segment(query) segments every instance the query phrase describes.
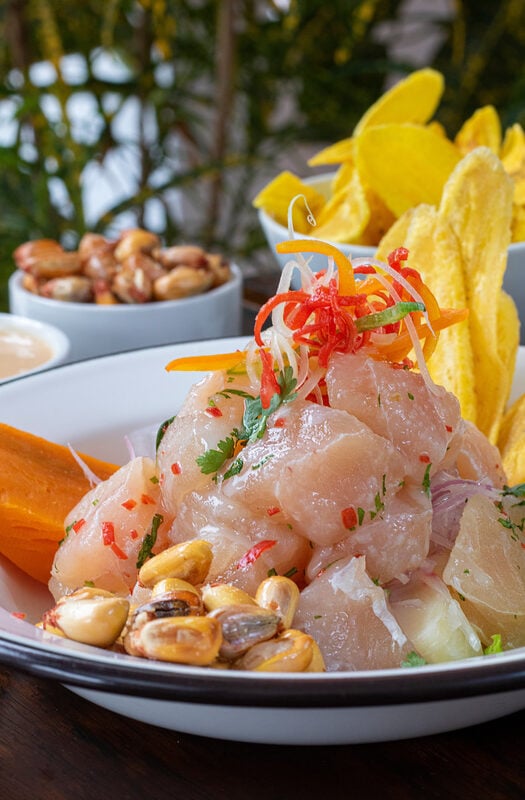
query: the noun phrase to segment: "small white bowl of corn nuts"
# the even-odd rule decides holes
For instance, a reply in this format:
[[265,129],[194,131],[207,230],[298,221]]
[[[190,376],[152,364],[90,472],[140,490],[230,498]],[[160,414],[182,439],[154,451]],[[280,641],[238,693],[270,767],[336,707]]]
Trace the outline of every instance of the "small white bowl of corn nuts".
[[202,247],[192,244],[163,246],[157,234],[141,229],[131,229],[124,232],[113,242],[100,235],[89,233],[83,236],[76,251],[66,251],[55,240],[43,239],[27,242],[19,246],[13,254],[16,270],[9,279],[9,305],[12,313],[55,325],[67,335],[71,344],[68,362],[102,355],[160,345],[239,335],[241,323],[242,276],[238,267],[217,254],[206,252]]

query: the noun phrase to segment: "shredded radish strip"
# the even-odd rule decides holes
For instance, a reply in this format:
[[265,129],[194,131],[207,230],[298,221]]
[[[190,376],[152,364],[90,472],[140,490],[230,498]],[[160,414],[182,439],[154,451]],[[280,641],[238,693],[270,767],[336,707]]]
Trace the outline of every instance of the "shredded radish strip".
[[75,460],[79,466],[92,487],[98,485],[102,480],[95,474],[78,454],[68,442],[68,448],[72,455]]

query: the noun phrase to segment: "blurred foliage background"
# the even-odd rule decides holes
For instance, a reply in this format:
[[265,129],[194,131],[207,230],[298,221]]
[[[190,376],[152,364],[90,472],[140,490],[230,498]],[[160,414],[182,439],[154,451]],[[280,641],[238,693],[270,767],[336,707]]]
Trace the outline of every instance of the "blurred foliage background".
[[167,242],[194,241],[221,250],[251,270],[263,269],[268,256],[251,201],[260,186],[284,167],[306,172],[306,157],[321,145],[349,135],[360,116],[392,80],[421,66],[431,65],[444,72],[447,90],[437,116],[451,136],[479,105],[495,104],[504,125],[517,121],[525,125],[525,3],[520,0],[293,0],[83,0],[5,0],[0,6],[0,307],[6,307],[6,279],[12,270],[11,251],[24,240],[43,237],[57,238],[67,247],[74,247],[86,229],[114,236],[122,229],[140,224],[161,233]]

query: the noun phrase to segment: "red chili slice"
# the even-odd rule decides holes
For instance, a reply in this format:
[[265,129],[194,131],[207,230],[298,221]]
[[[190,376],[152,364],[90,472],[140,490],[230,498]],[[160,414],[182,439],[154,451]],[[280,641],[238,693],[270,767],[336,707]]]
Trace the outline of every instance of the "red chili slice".
[[262,540],[249,549],[238,562],[236,566],[237,569],[246,568],[255,562],[265,551],[270,549],[277,544],[277,540]]
[[111,522],[102,522],[102,536],[104,545],[108,546],[112,545],[115,541],[115,533],[114,524]]

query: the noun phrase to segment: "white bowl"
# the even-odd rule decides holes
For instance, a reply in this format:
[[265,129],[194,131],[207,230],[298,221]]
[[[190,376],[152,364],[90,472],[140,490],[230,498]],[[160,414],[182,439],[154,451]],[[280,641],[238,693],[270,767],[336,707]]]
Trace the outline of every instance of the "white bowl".
[[61,364],[66,363],[70,349],[70,343],[68,337],[55,326],[9,313],[0,313],[0,383]]
[[[258,214],[260,223],[269,245],[281,269],[291,259],[290,255],[276,253],[276,244],[290,239],[288,228],[277,222],[262,209],[259,209]],[[362,257],[373,257],[377,248],[362,245],[338,243],[337,247],[343,254],[354,259]],[[305,184],[313,186],[329,200],[331,193],[331,183],[335,173],[328,173],[304,179]],[[326,268],[326,257],[317,254],[307,255],[310,266],[315,272]],[[317,237],[296,233],[295,238],[316,240]],[[298,275],[293,281],[294,288],[298,288]]]
[[100,305],[59,301],[42,297],[25,290],[22,285],[23,272],[15,271],[9,279],[9,296],[10,310],[19,315],[55,325],[69,337],[71,348],[67,361],[72,362],[87,358],[146,347],[238,335],[241,331],[242,305],[242,273],[236,265],[231,266],[232,275],[228,282],[207,292],[183,299],[139,304]]
[[[525,647],[494,655],[420,667],[334,673],[259,673],[186,666],[153,661],[83,645],[45,633],[32,624],[54,603],[46,587],[33,581],[0,557],[0,663],[57,681],[93,703],[123,715],[164,728],[223,739],[279,745],[347,744],[402,739],[448,731],[495,719],[525,708]],[[148,349],[70,365],[8,384],[0,393],[0,420],[56,442],[70,443],[75,449],[120,464],[130,458],[125,439],[126,434],[161,422],[177,411],[190,386],[202,373],[168,373],[164,367],[173,357],[228,352],[245,347],[244,338]],[[525,348],[519,352],[513,397],[525,392]],[[14,611],[28,614],[25,620],[12,615]]]

